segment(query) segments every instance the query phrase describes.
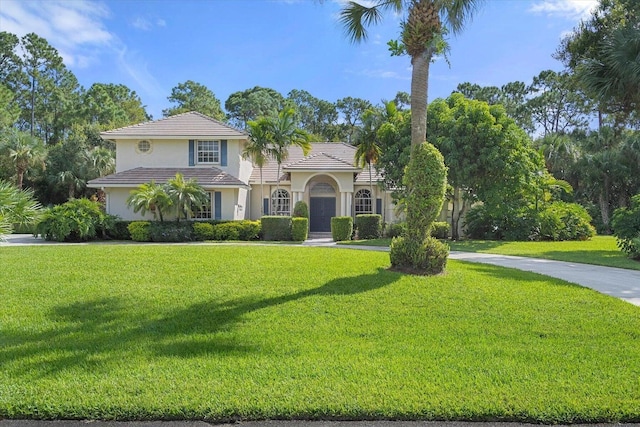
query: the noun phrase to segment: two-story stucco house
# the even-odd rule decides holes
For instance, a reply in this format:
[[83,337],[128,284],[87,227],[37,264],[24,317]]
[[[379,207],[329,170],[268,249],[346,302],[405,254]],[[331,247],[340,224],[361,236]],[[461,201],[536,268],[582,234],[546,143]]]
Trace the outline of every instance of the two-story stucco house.
[[[128,220],[145,218],[128,207],[126,201],[132,189],[152,180],[161,185],[180,172],[186,178],[193,178],[210,193],[210,205],[198,214],[196,219],[220,219],[224,220],[259,219],[262,213],[269,215],[290,215],[296,201],[303,200],[310,206],[310,232],[330,232],[330,218],[334,216],[352,216],[362,213],[380,213],[387,223],[395,219],[391,195],[379,189],[376,182],[382,178],[373,170],[373,195],[369,186],[369,171],[358,167],[354,161],[355,147],[342,143],[313,143],[311,152],[305,157],[299,147],[290,147],[288,159],[282,164],[279,190],[277,184],[277,164],[271,160],[262,170],[263,187],[261,189],[260,170],[241,155],[248,138],[248,134],[197,112],[190,112],[154,121],[126,127],[101,133],[102,138],[116,142],[116,173],[90,181],[88,187],[101,189],[106,193],[106,212]],[[146,219],[151,219],[153,214],[147,213]]]

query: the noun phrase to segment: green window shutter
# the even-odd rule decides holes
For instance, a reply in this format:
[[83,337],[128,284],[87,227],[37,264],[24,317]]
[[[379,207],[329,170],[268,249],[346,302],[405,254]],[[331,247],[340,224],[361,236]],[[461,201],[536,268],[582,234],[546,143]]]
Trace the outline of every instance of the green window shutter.
[[221,166],[227,166],[227,140],[222,140],[220,144],[220,151],[221,163],[220,161]]
[[378,198],[376,200],[376,214],[382,214],[382,199]]
[[263,207],[264,215],[269,215],[269,200],[268,198],[264,198],[263,201]]
[[194,140],[189,140],[189,166],[194,166],[195,164],[195,153]]
[[216,191],[215,193],[214,191],[214,219],[217,220],[221,220],[221,192]]

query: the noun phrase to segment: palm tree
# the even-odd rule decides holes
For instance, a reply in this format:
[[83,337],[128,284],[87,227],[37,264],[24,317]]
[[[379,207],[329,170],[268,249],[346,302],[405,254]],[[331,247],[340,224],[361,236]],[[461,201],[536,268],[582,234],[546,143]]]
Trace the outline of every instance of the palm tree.
[[87,156],[92,168],[92,173],[100,177],[113,173],[115,170],[115,159],[113,151],[105,147],[98,146],[87,152]]
[[36,201],[32,190],[21,190],[16,186],[7,182],[0,180],[0,239],[5,235],[12,232],[14,224],[23,225],[30,224],[36,221],[41,212],[41,207],[40,203]]
[[162,185],[159,185],[152,181],[141,185],[136,189],[131,191],[130,195],[127,200],[127,204],[129,207],[133,207],[134,213],[141,212],[142,216],[148,211],[152,211],[155,219],[157,213],[161,223],[164,221],[163,212],[170,208],[173,204],[169,196]]
[[209,194],[193,179],[189,179],[185,180],[182,174],[177,173],[175,177],[169,180],[165,186],[166,192],[177,210],[177,219],[178,223],[182,213],[186,221],[191,213],[193,215],[193,208],[201,209],[206,203],[210,203]]
[[367,37],[367,26],[381,22],[383,11],[388,10],[399,13],[406,9],[408,17],[402,22],[401,42],[396,53],[407,53],[411,58],[412,67],[411,98],[412,147],[424,143],[426,135],[428,82],[429,68],[434,55],[440,53],[445,45],[443,37],[449,30],[455,34],[459,33],[482,0],[374,0],[370,7],[350,0],[340,13],[340,21],[344,26],[348,36],[354,42],[364,41]]
[[355,160],[359,166],[363,167],[367,164],[369,171],[369,176],[370,194],[373,199],[372,170],[372,164],[375,164],[378,160],[381,154],[381,147],[378,145],[376,115],[374,111],[368,108],[362,116],[362,127],[356,138],[357,148],[355,154]]
[[44,169],[45,165],[46,151],[45,147],[39,139],[27,133],[18,131],[14,131],[9,134],[7,141],[3,145],[2,149],[8,151],[9,156],[13,162],[16,170],[16,184],[19,190],[23,188],[24,177],[30,169],[37,166]]
[[77,190],[82,190],[86,184],[86,181],[73,171],[68,170],[62,171],[57,174],[53,176],[53,181],[67,188],[68,196],[69,200],[74,198]]
[[302,149],[305,156],[309,153],[311,146],[309,142],[309,136],[305,131],[298,128],[296,123],[295,112],[294,108],[288,108],[279,112],[277,118],[267,118],[269,123],[267,132],[270,142],[269,154],[277,163],[277,187],[276,194],[279,194],[280,175],[280,171],[282,163],[287,160],[289,153],[288,148],[293,145],[298,146]]
[[[261,200],[264,200],[263,175],[263,168],[267,161],[270,151],[270,142],[269,129],[270,123],[269,119],[263,117],[256,121],[251,121],[247,122],[249,129],[249,141],[245,146],[242,155],[244,159],[251,159],[254,165],[258,166],[260,171]],[[264,206],[261,201],[261,216],[264,215]]]

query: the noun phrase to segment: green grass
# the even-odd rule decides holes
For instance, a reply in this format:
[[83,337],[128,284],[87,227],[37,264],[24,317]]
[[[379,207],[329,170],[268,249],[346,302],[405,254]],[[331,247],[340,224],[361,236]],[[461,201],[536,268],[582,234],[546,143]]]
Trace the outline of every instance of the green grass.
[[[640,262],[629,258],[617,248],[615,238],[611,236],[596,236],[590,240],[586,241],[538,242],[511,242],[501,241],[467,240],[448,243],[452,251],[478,252],[539,258],[623,268],[627,269],[640,270]],[[344,245],[373,246],[389,246],[391,239],[381,238],[382,239],[363,240],[348,242],[339,242]]]
[[572,262],[576,262],[629,269],[640,270],[640,262],[629,258],[617,248],[615,238],[611,236],[595,236],[589,241],[537,242],[513,242],[491,241],[470,241],[450,242],[451,250],[471,252],[482,252],[507,255],[513,255]]
[[516,420],[555,423],[640,420],[640,311],[638,307],[584,288],[534,274],[490,266],[450,261],[447,273],[436,277],[414,277],[388,271],[388,254],[336,249],[274,246],[117,245],[1,247],[0,318],[0,418],[177,419],[225,420],[278,418]]

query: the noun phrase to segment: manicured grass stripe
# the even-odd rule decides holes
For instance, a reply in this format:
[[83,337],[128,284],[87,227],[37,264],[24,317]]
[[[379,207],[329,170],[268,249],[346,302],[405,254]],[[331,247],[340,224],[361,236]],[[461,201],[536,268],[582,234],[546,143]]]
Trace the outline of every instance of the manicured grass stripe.
[[519,271],[450,261],[446,275],[434,277],[413,277],[387,271],[389,254],[324,248],[255,246],[91,246],[7,247],[0,250],[3,273],[0,292],[0,417],[137,419],[402,418],[483,420],[496,419],[543,422],[640,421],[640,310],[634,306],[581,287]]

